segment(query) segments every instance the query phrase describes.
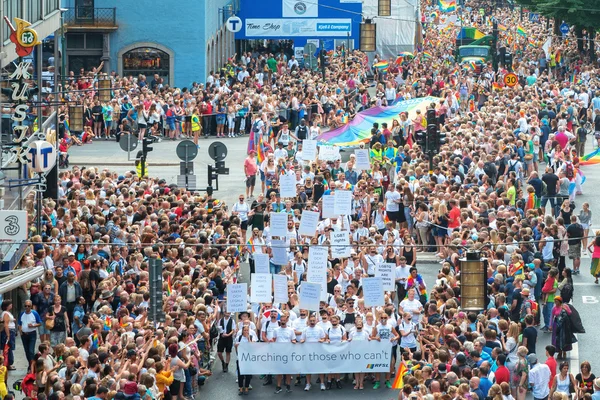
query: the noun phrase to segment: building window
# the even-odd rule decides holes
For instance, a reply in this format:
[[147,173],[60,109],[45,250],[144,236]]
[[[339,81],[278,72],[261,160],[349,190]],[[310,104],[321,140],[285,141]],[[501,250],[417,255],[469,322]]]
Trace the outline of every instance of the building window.
[[91,33],[87,33],[86,36],[86,48],[89,49],[102,49],[103,47],[103,34]]
[[378,16],[386,17],[387,16],[391,16],[391,0],[378,0]]
[[85,35],[83,34],[74,34],[72,33],[67,35],[67,49],[84,49],[85,47]]
[[140,47],[125,52],[122,57],[123,67],[123,76],[137,76],[141,74],[146,76],[151,80],[150,78],[157,74],[162,78],[165,84],[169,83],[170,63],[170,56],[165,52],[155,48],[149,47]]

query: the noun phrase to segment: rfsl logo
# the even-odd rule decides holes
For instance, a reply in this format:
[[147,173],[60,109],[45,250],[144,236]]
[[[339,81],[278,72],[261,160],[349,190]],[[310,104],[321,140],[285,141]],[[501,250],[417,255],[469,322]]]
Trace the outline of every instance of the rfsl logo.
[[368,364],[367,367],[367,369],[373,369],[378,368],[389,367],[389,365],[387,364]]
[[5,15],[4,19],[8,25],[11,32],[9,40],[15,44],[15,50],[18,56],[23,57],[30,55],[36,45],[42,44],[38,40],[38,36],[35,30],[30,29],[31,23],[18,18],[14,18],[16,25],[16,29],[11,23],[9,19]]
[[301,2],[297,2],[294,6],[294,10],[296,14],[301,15],[302,15],[307,11],[307,7],[305,3]]

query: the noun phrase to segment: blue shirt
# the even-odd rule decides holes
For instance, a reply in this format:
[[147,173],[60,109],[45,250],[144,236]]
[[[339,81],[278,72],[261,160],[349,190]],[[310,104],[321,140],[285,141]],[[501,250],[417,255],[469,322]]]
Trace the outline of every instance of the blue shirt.
[[[40,323],[41,325],[42,321],[41,318],[37,311],[33,310],[30,311],[30,312],[35,318],[35,323]],[[26,312],[24,310],[19,316],[18,321],[18,325],[22,327],[22,318],[25,313],[26,315]]]

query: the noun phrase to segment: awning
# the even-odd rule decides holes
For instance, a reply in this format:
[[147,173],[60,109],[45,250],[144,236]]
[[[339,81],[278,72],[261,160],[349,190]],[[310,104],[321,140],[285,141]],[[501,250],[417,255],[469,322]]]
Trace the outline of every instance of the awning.
[[42,276],[45,269],[42,265],[37,267],[18,269],[12,271],[12,273],[1,278],[0,279],[0,294],[3,294],[21,286],[26,283]]

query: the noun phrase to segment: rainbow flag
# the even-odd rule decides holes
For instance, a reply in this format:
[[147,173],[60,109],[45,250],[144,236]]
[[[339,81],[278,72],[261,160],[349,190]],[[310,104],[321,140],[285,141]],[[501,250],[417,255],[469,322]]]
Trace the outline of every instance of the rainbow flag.
[[266,158],[266,153],[263,141],[262,134],[259,134],[258,137],[257,142],[257,146],[256,150],[257,154],[257,163],[260,165]]
[[389,67],[389,65],[388,61],[382,61],[373,65],[373,67],[381,71],[387,71]]
[[99,338],[97,332],[94,332],[93,336],[92,334],[92,339],[91,350],[98,349],[99,345]]
[[456,10],[456,0],[438,0],[438,6],[441,12],[451,12]]
[[412,87],[417,88],[419,83],[419,79],[415,80],[412,84]]
[[570,83],[575,84],[581,84],[583,82],[581,78],[577,78],[577,76],[575,72],[570,78]]
[[112,321],[110,316],[106,316],[103,324],[104,330],[111,330],[112,325]]
[[423,52],[422,54],[422,58],[426,60],[429,59],[433,57],[431,53],[429,52]]
[[397,371],[392,387],[394,389],[402,389],[404,385],[403,376],[409,371],[404,363],[405,362],[401,362]]
[[430,16],[433,19],[437,19],[438,17],[438,13],[435,11],[433,11]]
[[247,245],[249,251],[253,254],[255,253],[255,248],[252,236],[247,242],[248,247]]
[[341,119],[342,124],[347,124],[349,121],[349,117],[348,113],[347,113],[343,114],[343,115]]
[[420,295],[425,297],[426,301],[427,299],[427,291],[423,280],[421,275],[419,273],[416,278],[410,276],[407,280],[406,286],[407,290],[411,288],[415,288],[420,294]]
[[562,59],[562,55],[560,50],[558,50],[555,55],[555,60],[557,64],[560,64]]
[[172,287],[171,276],[169,275],[167,279],[167,296],[171,296],[172,294]]
[[499,23],[498,22],[497,28],[498,26],[498,30],[502,32],[505,32],[509,29],[506,26]]
[[502,86],[497,82],[493,82],[492,85],[493,90],[494,90],[498,91],[502,89]]
[[517,28],[517,34],[519,34],[521,36],[525,37],[527,36],[527,32],[525,30],[522,26],[518,25]]
[[590,165],[599,164],[600,162],[600,146],[599,148],[592,152],[584,156],[580,159],[580,165]]

